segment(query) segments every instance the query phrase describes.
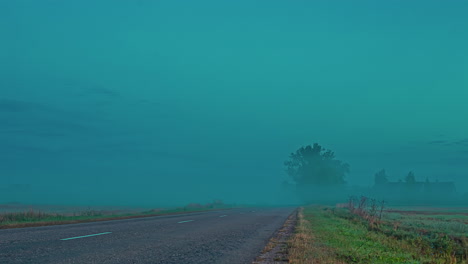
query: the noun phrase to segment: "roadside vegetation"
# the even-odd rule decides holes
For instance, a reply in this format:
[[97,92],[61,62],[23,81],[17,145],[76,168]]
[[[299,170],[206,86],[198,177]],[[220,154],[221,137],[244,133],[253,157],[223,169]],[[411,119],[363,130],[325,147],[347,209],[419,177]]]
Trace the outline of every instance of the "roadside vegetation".
[[346,208],[312,206],[303,208],[300,213],[296,233],[290,241],[290,263],[451,263],[468,263],[468,210],[438,209],[404,208],[385,210],[381,216],[377,210],[375,215],[372,211],[372,202],[367,202],[367,198],[361,197],[358,201],[359,203]]
[[19,212],[6,212],[0,213],[0,229],[39,226],[66,224],[112,220],[145,217],[162,215],[179,214],[204,211],[216,210],[233,208],[233,205],[227,205],[219,201],[214,201],[213,203],[205,204],[192,203],[183,207],[163,209],[155,209],[139,212],[125,213],[111,212],[103,210],[92,210],[90,209],[70,214],[53,213],[37,211],[31,209],[27,211]]
[[[456,192],[455,183],[450,181],[431,181],[427,178],[423,181],[418,181],[411,170],[403,180],[391,181],[383,168],[374,175],[374,187],[348,186],[345,179],[351,168],[348,164],[335,158],[334,152],[327,150],[316,143],[301,148],[290,154],[289,159],[284,163],[285,169],[293,182],[284,184],[284,189],[295,193],[306,204],[335,204],[337,206],[307,206],[300,211],[296,231],[290,240],[289,255],[290,263],[454,263],[468,263],[468,209],[435,207],[445,205],[467,205]],[[351,196],[346,203],[337,203],[346,201],[347,195],[360,194],[377,197],[384,200],[370,199],[364,196]],[[387,204],[403,206],[390,209]],[[414,207],[423,205],[427,207]]]

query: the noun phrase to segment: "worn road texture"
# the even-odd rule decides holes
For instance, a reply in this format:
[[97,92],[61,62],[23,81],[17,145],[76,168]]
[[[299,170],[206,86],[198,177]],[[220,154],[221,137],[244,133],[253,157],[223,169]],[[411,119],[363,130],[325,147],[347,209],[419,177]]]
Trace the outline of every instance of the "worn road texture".
[[178,263],[213,263],[220,264],[251,263],[261,252],[268,240],[294,210],[294,208],[250,208],[169,216],[164,216],[67,225],[0,230],[0,263],[58,263],[62,264],[71,263]]

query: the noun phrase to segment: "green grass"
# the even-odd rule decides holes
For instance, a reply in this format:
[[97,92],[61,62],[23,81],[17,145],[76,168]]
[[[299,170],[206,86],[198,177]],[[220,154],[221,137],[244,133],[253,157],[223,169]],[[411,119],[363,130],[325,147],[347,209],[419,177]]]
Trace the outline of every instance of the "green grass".
[[467,216],[423,216],[407,215],[403,215],[398,218],[394,217],[390,218],[385,217],[383,221],[392,222],[399,222],[401,228],[419,231],[423,233],[431,232],[444,233],[448,235],[457,236],[462,236],[468,234],[468,221]]
[[317,250],[316,244],[321,244],[319,248],[326,247],[328,252],[328,261],[323,261],[309,257],[297,258],[295,263],[332,263],[329,256],[333,256],[335,262],[356,263],[468,263],[466,256],[468,248],[466,228],[466,224],[458,218],[453,219],[447,216],[441,219],[426,215],[423,216],[391,213],[375,225],[370,226],[368,222],[360,217],[351,213],[346,209],[318,207],[305,207],[303,214],[305,230],[310,233],[307,237],[313,238],[308,248],[301,251],[309,250],[309,253],[303,252],[304,256],[311,255],[320,256],[312,251]]
[[5,228],[27,227],[36,226],[62,224],[85,222],[111,220],[132,218],[153,216],[185,213],[225,209],[232,208],[226,204],[221,206],[201,206],[193,207],[189,206],[177,208],[152,210],[134,213],[113,213],[109,214],[104,211],[94,210],[88,210],[73,214],[74,215],[66,215],[58,213],[48,213],[31,210],[23,212],[10,212],[0,213],[0,229]]
[[82,213],[79,215],[71,216],[67,216],[59,214],[45,213],[31,210],[26,212],[4,213],[0,214],[0,225],[7,225],[21,223],[40,222],[55,221],[78,220],[86,219],[90,219],[98,217],[103,217],[104,215],[97,213],[90,214],[86,212]]

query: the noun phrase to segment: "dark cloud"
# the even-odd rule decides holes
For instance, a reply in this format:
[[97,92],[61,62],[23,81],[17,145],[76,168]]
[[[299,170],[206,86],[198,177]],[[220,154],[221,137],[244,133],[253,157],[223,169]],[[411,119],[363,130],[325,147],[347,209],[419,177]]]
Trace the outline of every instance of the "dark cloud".
[[121,94],[113,89],[107,88],[98,84],[84,80],[74,79],[64,79],[60,81],[62,86],[73,93],[77,96],[90,96],[105,97],[114,98],[121,97]]
[[455,146],[464,146],[468,145],[468,137],[467,139],[455,140],[436,140],[428,142],[428,144],[435,145]]
[[445,144],[449,142],[445,140],[436,140],[428,142],[428,144],[436,145],[441,144]]
[[15,118],[25,117],[38,116],[66,116],[76,118],[82,114],[71,111],[62,109],[55,106],[51,103],[28,101],[21,100],[8,98],[0,98],[0,113],[14,114]]
[[4,112],[9,113],[29,112],[45,108],[39,104],[24,101],[16,100],[12,99],[0,98],[0,113]]
[[441,161],[440,163],[444,165],[454,166],[458,168],[466,168],[468,167],[468,163],[466,157],[458,155],[457,156],[441,159]]
[[23,155],[32,156],[42,155],[46,154],[48,155],[52,153],[54,151],[49,148],[37,145],[27,144],[24,142],[16,142],[12,143],[10,142],[0,141],[0,148],[1,146],[0,156],[13,156],[11,155],[20,156],[25,156]]
[[468,145],[468,139],[464,139],[460,140],[453,142],[454,145]]
[[2,123],[2,127],[0,129],[0,133],[9,134],[50,134],[48,135],[57,134],[63,134],[63,132],[85,132],[89,130],[89,126],[79,123],[73,121],[69,121],[66,115],[62,118],[42,116],[36,116],[22,115],[20,116],[0,116],[0,122]]
[[53,131],[43,131],[36,129],[21,128],[11,127],[3,127],[1,128],[0,129],[0,134],[7,135],[32,135],[45,138],[54,138],[66,136],[67,134],[63,132]]
[[102,120],[98,120],[93,116],[80,112],[65,110],[44,104],[28,101],[12,99],[0,98],[0,136],[8,138],[11,140],[22,140],[34,138],[48,138],[52,139],[62,137],[73,135],[86,136],[94,136],[97,131],[96,126],[102,124]]

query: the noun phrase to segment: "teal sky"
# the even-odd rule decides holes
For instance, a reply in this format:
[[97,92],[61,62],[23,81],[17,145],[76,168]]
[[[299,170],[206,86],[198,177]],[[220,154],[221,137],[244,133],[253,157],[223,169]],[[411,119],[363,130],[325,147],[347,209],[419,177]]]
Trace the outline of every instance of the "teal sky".
[[280,185],[287,177],[283,170],[283,160],[298,147],[316,142],[336,152],[337,157],[351,164],[351,172],[347,179],[350,184],[369,186],[377,169],[385,168],[393,181],[402,178],[411,169],[419,180],[455,180],[460,191],[468,190],[468,1],[243,1],[32,1],[0,1],[0,176],[6,184],[31,184],[29,194],[14,198],[27,202],[52,202],[121,204],[152,203],[166,204],[205,201],[217,198],[239,202],[276,202]]

